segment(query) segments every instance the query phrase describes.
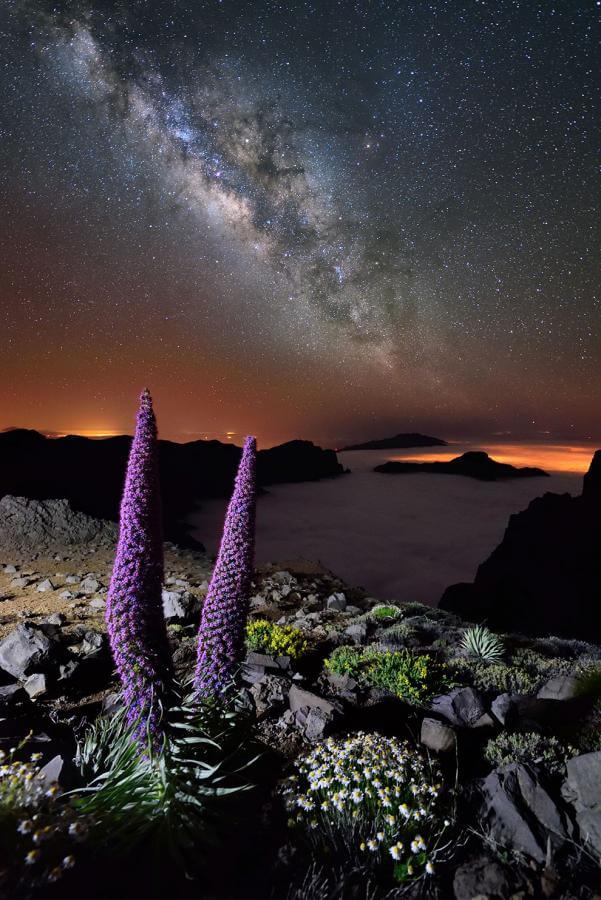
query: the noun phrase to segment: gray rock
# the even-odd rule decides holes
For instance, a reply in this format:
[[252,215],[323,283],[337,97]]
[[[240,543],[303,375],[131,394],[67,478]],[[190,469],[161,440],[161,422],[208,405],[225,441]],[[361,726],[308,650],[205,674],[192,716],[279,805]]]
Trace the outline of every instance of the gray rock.
[[97,592],[101,586],[100,582],[94,577],[89,575],[82,580],[79,586],[80,591],[85,594],[93,594]]
[[27,587],[29,583],[29,579],[24,577],[18,577],[13,579],[12,580],[10,586],[13,588],[23,588]]
[[89,607],[92,609],[103,610],[106,608],[106,601],[101,598],[93,598],[89,603]]
[[332,673],[328,673],[327,676],[328,682],[336,693],[353,700],[357,698],[355,693],[358,687],[357,681],[347,674],[339,675]]
[[83,656],[90,657],[99,655],[105,646],[106,642],[106,636],[102,633],[91,630],[86,631],[80,648],[80,652]]
[[200,604],[197,598],[192,594],[186,591],[181,592],[162,590],[162,596],[163,610],[166,621],[178,620],[183,621],[191,618],[199,612],[200,608]]
[[470,860],[457,868],[453,881],[453,888],[455,900],[475,900],[479,898],[489,900],[505,900],[510,896],[512,885],[512,880],[510,871],[498,861],[493,858],[482,856]]
[[51,641],[42,629],[30,623],[22,623],[13,631],[8,634],[0,643],[0,668],[17,678],[22,678],[31,673],[49,660],[52,645]]
[[11,564],[8,564],[3,567],[3,570],[4,574],[16,574],[18,570],[17,567]]
[[72,592],[68,590],[63,590],[63,591],[59,593],[59,598],[65,601],[68,601],[74,598],[75,595]]
[[65,624],[66,618],[63,614],[59,612],[55,612],[46,617],[40,624],[43,625],[49,625],[53,626],[60,627]]
[[574,699],[579,695],[581,683],[577,677],[568,675],[560,675],[553,677],[540,688],[537,694],[538,699],[563,701]]
[[347,603],[344,593],[338,592],[339,593],[334,593],[327,597],[325,603],[326,608],[332,610],[343,611],[346,609]]
[[0,715],[20,704],[22,702],[27,700],[27,696],[21,684],[12,684],[0,686]]
[[421,728],[420,740],[423,745],[437,752],[447,752],[454,749],[456,744],[456,737],[453,728],[433,718],[424,718]]
[[534,770],[521,764],[511,763],[492,772],[482,783],[482,818],[491,841],[525,854],[542,864],[546,860],[548,842],[553,854],[572,834],[573,827],[565,811],[558,805],[560,798],[555,800],[539,780]]
[[25,690],[31,699],[35,699],[45,695],[47,692],[47,685],[46,676],[41,673],[34,673],[25,679],[23,686]]
[[285,701],[285,689],[286,685],[282,678],[271,675],[264,675],[261,679],[252,684],[249,692],[252,697],[256,712],[259,717],[275,707],[283,705]]
[[582,841],[601,859],[601,750],[574,757],[568,760],[566,765],[567,777],[562,789],[563,796],[574,808]]
[[84,544],[93,540],[97,545],[113,546],[117,537],[117,526],[113,523],[93,518],[82,513],[74,511],[66,499],[52,499],[43,501],[5,495],[0,500],[0,545],[6,550],[13,549],[20,553],[30,550],[39,554],[60,549],[65,545]]
[[49,788],[50,786],[59,782],[64,766],[64,761],[61,755],[56,755],[41,768],[37,776],[38,779],[42,780],[46,788]]
[[78,576],[69,574],[65,578],[65,583],[70,584],[79,584],[80,579]]
[[311,692],[302,689],[295,685],[292,685],[288,695],[289,706],[293,713],[303,709],[319,709],[327,715],[332,715],[336,707],[333,703]]
[[49,592],[55,590],[55,586],[53,582],[49,579],[45,579],[36,586],[36,591],[41,592]]
[[322,739],[329,724],[333,716],[326,714],[321,708],[311,708],[308,713],[304,725],[303,732],[306,739],[311,742],[316,742]]
[[469,687],[452,689],[449,693],[436,697],[432,702],[432,710],[454,725],[461,727],[478,727],[482,718],[486,712],[481,696],[478,692]]
[[77,660],[68,660],[66,663],[59,665],[59,672],[58,681],[69,681],[72,679],[79,668],[80,664]]
[[363,623],[354,623],[344,629],[344,634],[348,635],[356,645],[362,644],[365,640],[367,636],[367,626]]
[[507,716],[512,704],[511,695],[508,693],[504,693],[497,696],[492,702],[491,707],[491,711],[500,724],[505,725]]

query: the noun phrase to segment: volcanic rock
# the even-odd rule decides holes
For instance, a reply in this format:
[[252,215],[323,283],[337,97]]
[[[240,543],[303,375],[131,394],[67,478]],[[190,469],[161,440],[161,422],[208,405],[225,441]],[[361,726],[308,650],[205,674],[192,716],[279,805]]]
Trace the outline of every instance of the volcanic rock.
[[502,846],[524,853],[540,863],[546,861],[548,845],[554,850],[561,846],[572,834],[573,828],[569,818],[561,805],[560,798],[554,798],[540,781],[532,768],[517,763],[511,763],[492,772],[482,783],[482,816],[490,838]]
[[601,552],[601,507],[597,501],[601,492],[601,451],[596,451],[588,473],[585,477],[583,494],[577,497],[548,493],[532,501],[526,510],[511,516],[502,541],[487,560],[479,566],[474,583],[455,584],[446,589],[438,606],[473,621],[484,621],[495,629],[544,636],[550,634],[601,642]]
[[52,646],[52,642],[41,628],[29,623],[22,623],[0,642],[0,668],[17,678],[21,678],[33,672],[37,668],[49,660]]

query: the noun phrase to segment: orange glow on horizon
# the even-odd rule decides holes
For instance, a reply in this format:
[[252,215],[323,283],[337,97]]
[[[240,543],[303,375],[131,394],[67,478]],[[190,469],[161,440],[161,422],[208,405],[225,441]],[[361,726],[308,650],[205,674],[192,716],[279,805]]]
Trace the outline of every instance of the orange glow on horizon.
[[478,445],[457,444],[446,447],[432,448],[422,451],[391,455],[389,460],[421,462],[448,461],[469,450],[484,449],[495,461],[521,467],[528,466],[541,468],[548,472],[585,473],[589,468],[596,446],[583,444],[575,445],[539,443],[505,443]]

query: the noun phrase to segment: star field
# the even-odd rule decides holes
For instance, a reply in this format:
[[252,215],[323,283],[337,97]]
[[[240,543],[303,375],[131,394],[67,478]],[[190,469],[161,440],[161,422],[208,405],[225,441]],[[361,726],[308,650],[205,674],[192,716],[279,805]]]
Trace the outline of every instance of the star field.
[[176,437],[253,430],[266,442],[302,435],[328,441],[396,426],[463,434],[496,429],[516,433],[601,434],[598,412],[601,352],[599,289],[599,4],[592,2],[348,2],[135,2],[47,3],[4,0],[0,14],[0,54],[4,100],[0,110],[2,221],[0,228],[2,340],[6,373],[0,388],[0,424],[66,429],[124,430],[139,384],[149,383],[160,401],[163,430]]

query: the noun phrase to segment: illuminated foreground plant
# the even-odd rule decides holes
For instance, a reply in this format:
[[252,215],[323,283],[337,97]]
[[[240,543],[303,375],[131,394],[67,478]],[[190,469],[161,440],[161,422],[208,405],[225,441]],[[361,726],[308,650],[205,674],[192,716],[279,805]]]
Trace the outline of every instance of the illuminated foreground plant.
[[200,697],[218,696],[231,684],[243,652],[253,567],[256,494],[256,441],[250,436],[245,442],[232,496],[227,511],[221,543],[215,567],[203,607],[198,638],[198,651],[195,678],[195,689]]
[[271,654],[275,656],[287,656],[295,660],[304,655],[309,650],[309,641],[306,635],[299,629],[286,625],[279,625],[264,619],[257,619],[246,626],[246,645],[249,650]]
[[138,722],[138,738],[145,738],[140,728],[148,726],[155,745],[160,738],[161,703],[172,674],[161,596],[163,573],[163,545],[157,451],[157,428],[150,395],[146,389],[141,396],[135,435],[131,447],[121,508],[119,537],[115,562],[107,599],[106,617],[112,653],[121,681],[129,722]]
[[0,896],[27,897],[31,890],[62,880],[63,876],[78,863],[80,844],[87,839],[91,820],[79,814],[64,798],[58,784],[47,782],[40,768],[41,754],[33,754],[27,762],[17,761],[18,747],[7,756],[0,750]]
[[281,790],[289,816],[289,827],[298,829],[313,851],[334,865],[346,860],[356,862],[358,856],[368,868],[386,870],[400,883],[433,873],[436,858],[442,853],[441,834],[451,824],[443,815],[440,771],[407,743],[396,739],[361,732],[344,739],[327,739],[296,764],[296,773],[283,784]]
[[497,662],[501,660],[504,654],[504,645],[501,639],[485,626],[478,625],[466,629],[461,644],[462,648],[467,652],[469,656],[489,662]]
[[445,685],[447,678],[445,670],[435,659],[427,655],[417,655],[407,650],[392,651],[382,650],[373,645],[364,648],[343,646],[335,649],[325,663],[326,670],[336,675],[349,675],[367,687],[377,687],[391,692],[407,703],[419,706],[424,704],[439,690]]
[[172,706],[164,714],[164,737],[159,751],[155,752],[151,738],[143,754],[133,737],[143,731],[137,723],[129,724],[124,712],[97,720],[79,747],[77,761],[89,787],[75,794],[74,805],[94,822],[91,837],[98,846],[126,857],[137,846],[151,846],[167,853],[180,870],[193,874],[201,871],[209,847],[214,847],[236,822],[235,796],[254,787],[242,775],[257,758],[252,756],[252,722],[233,696],[221,695],[219,703],[199,703],[194,694],[183,702]]

